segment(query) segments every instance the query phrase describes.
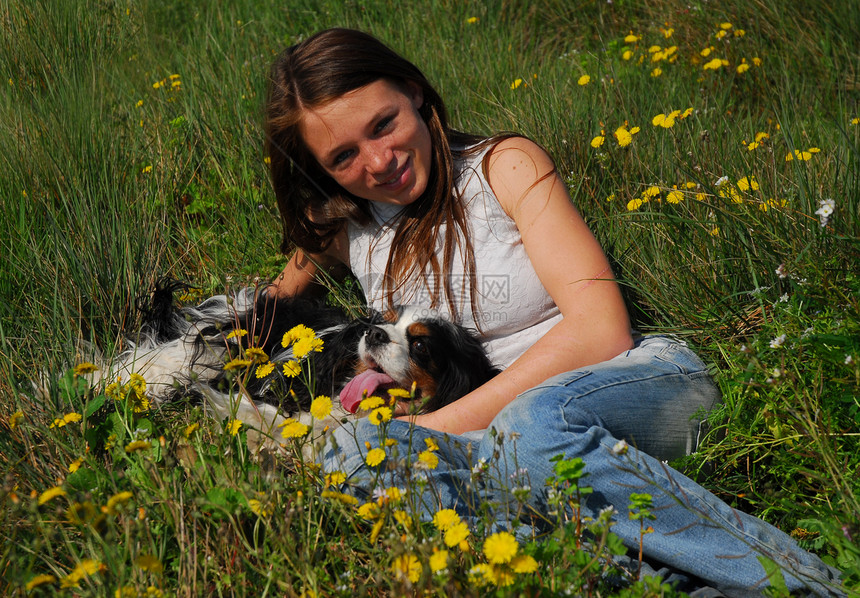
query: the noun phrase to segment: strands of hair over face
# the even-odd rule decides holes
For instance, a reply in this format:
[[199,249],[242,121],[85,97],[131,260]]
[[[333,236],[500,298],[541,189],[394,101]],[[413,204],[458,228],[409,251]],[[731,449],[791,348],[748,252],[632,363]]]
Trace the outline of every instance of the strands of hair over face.
[[283,237],[281,249],[285,254],[297,247],[308,253],[322,253],[349,221],[367,225],[371,217],[369,201],[348,193],[324,172],[302,140],[299,125],[304,108],[320,106],[383,78],[401,86],[416,85],[422,90],[423,102],[418,111],[428,128],[433,148],[429,180],[423,194],[404,210],[394,236],[384,276],[386,302],[392,307],[400,290],[412,281],[422,280],[431,292],[432,307],[438,307],[444,298],[453,317],[459,317],[465,296],[455,296],[449,274],[459,251],[470,287],[470,303],[473,313],[477,313],[474,254],[463,201],[455,189],[459,157],[497,142],[503,135],[488,139],[459,132],[450,128],[444,102],[417,67],[368,34],[350,29],[331,29],[319,33],[284,51],[272,65],[266,111],[266,149],[271,161],[270,172],[281,216]]

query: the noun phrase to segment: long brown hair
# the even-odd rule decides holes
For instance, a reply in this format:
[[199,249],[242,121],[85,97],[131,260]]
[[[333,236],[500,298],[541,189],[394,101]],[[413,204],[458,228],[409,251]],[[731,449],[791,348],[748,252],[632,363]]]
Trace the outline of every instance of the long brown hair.
[[[429,128],[433,150],[428,184],[422,195],[404,210],[395,232],[385,273],[383,290],[388,304],[392,304],[395,293],[417,275],[430,287],[432,307],[437,307],[443,294],[453,316],[460,315],[449,274],[460,243],[473,312],[478,323],[475,296],[476,282],[474,256],[464,205],[454,187],[461,150],[486,139],[450,129],[444,101],[417,67],[368,34],[351,29],[329,29],[285,50],[276,60],[271,69],[266,110],[266,150],[271,161],[270,171],[283,226],[282,250],[285,254],[297,247],[309,253],[323,252],[348,220],[367,225],[371,217],[369,202],[347,192],[325,173],[303,142],[299,129],[303,108],[320,106],[380,79],[387,79],[401,85],[416,84],[423,92],[423,103],[418,112]],[[441,257],[436,255],[441,223],[445,223]]]

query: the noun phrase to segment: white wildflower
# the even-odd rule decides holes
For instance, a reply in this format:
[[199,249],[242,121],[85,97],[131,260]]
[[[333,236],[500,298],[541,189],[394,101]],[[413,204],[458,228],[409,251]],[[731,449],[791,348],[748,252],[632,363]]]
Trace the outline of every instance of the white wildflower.
[[629,445],[626,441],[622,439],[615,444],[612,449],[613,454],[618,455],[623,455],[627,453],[629,449]]
[[775,272],[781,280],[782,279],[786,278],[787,276],[786,268],[784,263],[782,263],[776,268]]
[[729,183],[729,177],[727,176],[721,176],[715,183],[715,187],[720,188],[725,185]]
[[847,353],[844,361],[845,365],[851,365],[854,361],[854,359],[852,355]]
[[827,199],[819,201],[819,209],[814,213],[819,216],[821,227],[825,227],[829,222],[830,216],[835,212],[835,201],[831,199]]
[[770,348],[775,349],[781,347],[785,342],[787,337],[784,333],[770,341]]

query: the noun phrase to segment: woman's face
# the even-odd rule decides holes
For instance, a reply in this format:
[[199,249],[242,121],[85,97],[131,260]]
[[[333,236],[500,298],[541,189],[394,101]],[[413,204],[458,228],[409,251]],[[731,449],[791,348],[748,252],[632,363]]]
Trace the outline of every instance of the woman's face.
[[364,87],[359,88],[319,107],[305,108],[299,126],[303,140],[324,171],[348,192],[367,200],[398,205],[407,205],[415,201],[426,189],[430,173],[432,144],[428,128],[418,112],[423,102],[423,94],[418,86],[403,88],[388,80],[380,79]]

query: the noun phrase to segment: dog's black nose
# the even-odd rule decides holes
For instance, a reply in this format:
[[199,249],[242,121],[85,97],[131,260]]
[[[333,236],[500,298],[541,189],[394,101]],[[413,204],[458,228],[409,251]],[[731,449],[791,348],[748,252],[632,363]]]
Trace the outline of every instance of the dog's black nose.
[[367,331],[365,337],[366,343],[371,346],[380,346],[389,343],[390,339],[387,333],[382,329],[376,326],[371,326]]

